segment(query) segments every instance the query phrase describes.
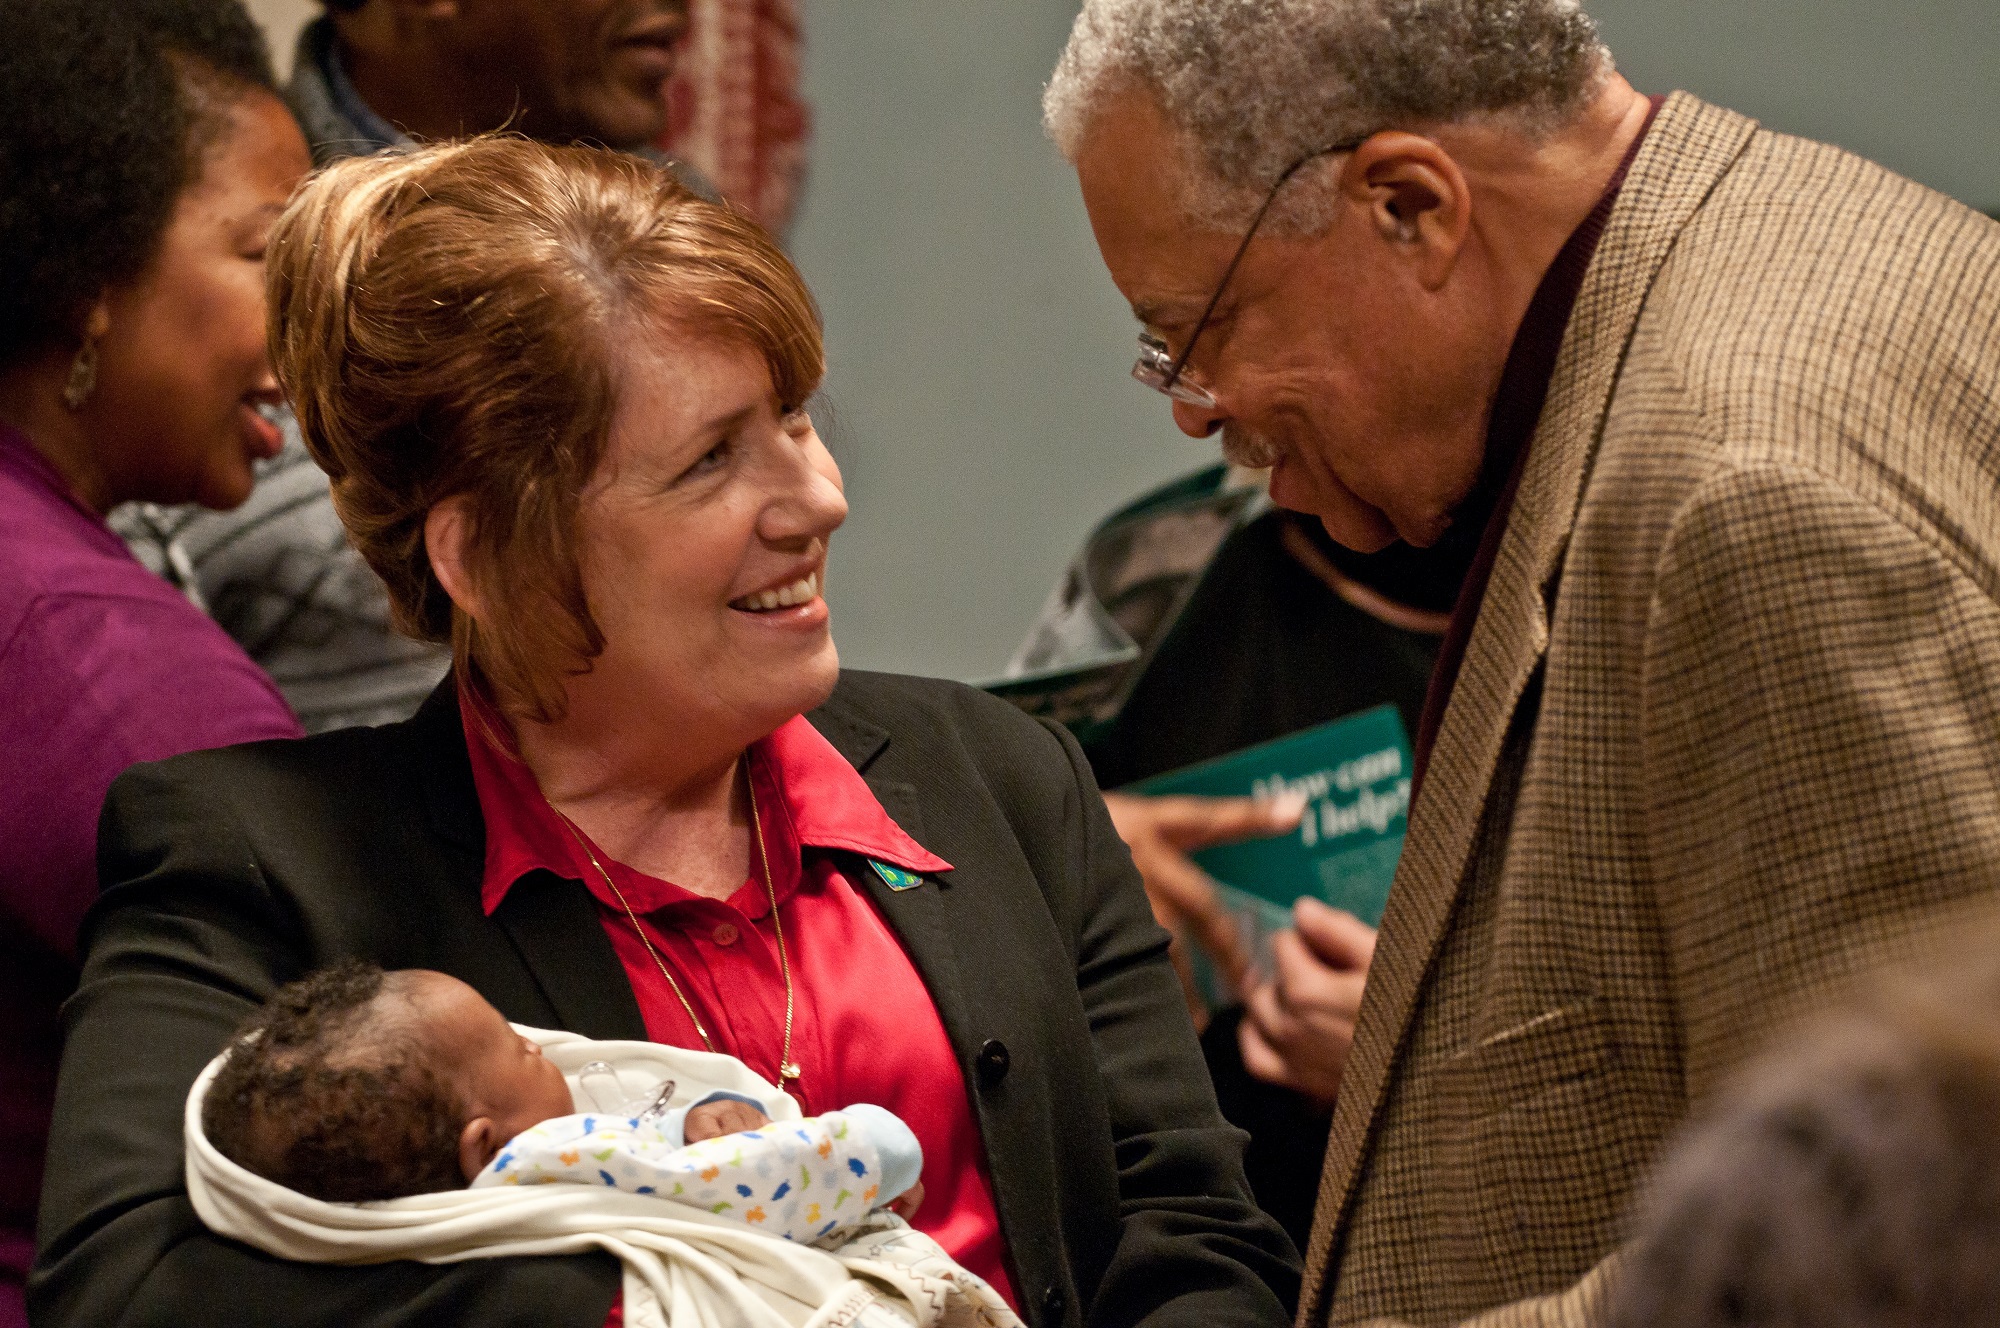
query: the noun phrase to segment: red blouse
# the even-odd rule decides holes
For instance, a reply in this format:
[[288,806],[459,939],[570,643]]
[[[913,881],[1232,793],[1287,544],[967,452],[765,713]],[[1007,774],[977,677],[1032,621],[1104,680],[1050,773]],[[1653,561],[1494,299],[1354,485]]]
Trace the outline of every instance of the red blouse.
[[[841,849],[915,873],[949,871],[951,866],[919,845],[888,816],[856,770],[801,715],[749,749],[749,766],[790,962],[795,1007],[791,1054],[803,1072],[793,1091],[807,1115],[866,1101],[887,1108],[907,1122],[923,1146],[925,1199],[912,1223],[1017,1307],[983,1147],[960,1067],[935,1006],[901,943],[864,892],[847,879],[824,850]],[[593,844],[591,849],[612,877],[720,1052],[734,1055],[777,1084],[784,1017],[784,984],[763,880],[757,871],[725,902],[709,899],[617,863]],[[542,795],[528,767],[500,744],[509,730],[491,708],[460,692],[472,772],[487,830],[482,904],[490,915],[518,879],[539,868],[585,883],[634,993],[650,1039],[702,1050],[697,1031],[624,910]],[[490,739],[474,714],[483,714],[497,739]]]

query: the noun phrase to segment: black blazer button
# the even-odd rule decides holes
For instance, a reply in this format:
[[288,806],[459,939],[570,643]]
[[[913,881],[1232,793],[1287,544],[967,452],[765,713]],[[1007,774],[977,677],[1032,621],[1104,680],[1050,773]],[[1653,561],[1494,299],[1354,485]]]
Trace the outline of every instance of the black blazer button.
[[1066,1308],[1066,1297],[1060,1285],[1052,1284],[1045,1291],[1043,1301],[1045,1318],[1049,1324],[1061,1324]]
[[980,1081],[987,1086],[997,1085],[1006,1075],[1010,1067],[1010,1054],[1005,1044],[996,1039],[988,1039],[981,1047],[975,1059]]

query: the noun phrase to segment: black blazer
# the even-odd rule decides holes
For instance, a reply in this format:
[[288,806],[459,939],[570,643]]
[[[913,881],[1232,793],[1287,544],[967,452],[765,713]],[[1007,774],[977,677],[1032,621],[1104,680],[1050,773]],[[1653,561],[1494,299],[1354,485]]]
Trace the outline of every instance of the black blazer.
[[[104,893],[85,926],[82,985],[65,1010],[66,1037],[29,1305],[43,1328],[125,1325],[572,1325],[599,1328],[619,1283],[608,1254],[346,1268],[285,1263],[206,1233],[182,1184],[181,1116],[187,1088],[244,1017],[277,986],[343,956],[450,972],[471,984],[514,1021],[621,1040],[646,1037],[630,987],[583,885],[545,872],[521,880],[490,919],[480,909],[484,830],[450,679],[408,723],[187,755],[127,772],[110,791],[99,832]],[[1286,1324],[1298,1283],[1296,1255],[1282,1231],[1253,1206],[1241,1172],[1242,1136],[1220,1118],[1158,927],[1074,741],[980,692],[946,683],[849,672],[811,720],[860,771],[892,817],[956,869],[895,893],[864,870],[852,871],[904,942],[943,1017],[979,1121],[1017,1288],[1032,1324]]]

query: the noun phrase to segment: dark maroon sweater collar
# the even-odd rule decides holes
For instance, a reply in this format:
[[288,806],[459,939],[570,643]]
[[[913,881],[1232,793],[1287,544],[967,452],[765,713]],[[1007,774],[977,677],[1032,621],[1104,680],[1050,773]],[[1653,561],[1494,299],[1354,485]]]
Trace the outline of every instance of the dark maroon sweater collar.
[[1471,493],[1455,512],[1452,533],[1461,542],[1478,532],[1477,543],[1434,666],[1413,746],[1414,791],[1421,781],[1479,611],[1573,310],[1585,277],[1630,168],[1665,98],[1654,97],[1646,120],[1592,210],[1568,238],[1538,285],[1510,348],[1490,414],[1482,472]]

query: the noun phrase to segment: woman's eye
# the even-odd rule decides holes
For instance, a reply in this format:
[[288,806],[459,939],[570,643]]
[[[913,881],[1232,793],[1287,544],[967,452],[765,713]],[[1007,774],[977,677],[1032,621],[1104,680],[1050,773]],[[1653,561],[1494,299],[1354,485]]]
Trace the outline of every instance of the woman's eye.
[[713,447],[683,473],[683,478],[694,478],[714,471],[727,463],[733,450],[733,440],[725,439]]

